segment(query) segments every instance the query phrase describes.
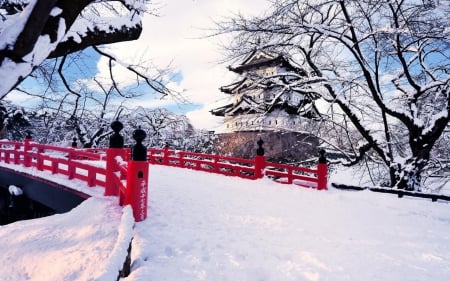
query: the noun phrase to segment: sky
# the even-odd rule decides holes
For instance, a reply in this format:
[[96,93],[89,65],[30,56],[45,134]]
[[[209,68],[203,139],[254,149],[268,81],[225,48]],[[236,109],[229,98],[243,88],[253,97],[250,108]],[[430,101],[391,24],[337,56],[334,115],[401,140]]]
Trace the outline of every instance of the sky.
[[[259,15],[268,5],[267,0],[251,0],[247,1],[237,0],[188,0],[182,1],[168,0],[161,1],[160,16],[156,17],[149,15],[145,16],[143,22],[144,30],[139,40],[132,42],[111,45],[110,48],[119,54],[149,57],[153,62],[161,67],[171,64],[175,71],[180,73],[181,79],[171,85],[174,89],[185,90],[184,95],[192,104],[188,106],[181,106],[169,100],[150,99],[146,101],[138,100],[139,104],[150,106],[158,105],[166,108],[184,113],[189,117],[195,127],[201,129],[213,129],[221,123],[221,118],[215,117],[208,112],[216,102],[227,97],[218,90],[220,86],[228,85],[236,79],[235,75],[226,69],[229,64],[220,64],[219,61],[225,59],[218,43],[224,38],[205,38],[209,33],[214,21],[237,12],[248,15]],[[99,71],[107,71],[104,67]]]
[[[222,118],[213,116],[209,110],[222,103],[228,97],[220,92],[219,87],[233,83],[237,76],[226,69],[230,63],[219,63],[225,59],[219,43],[225,43],[227,39],[223,37],[206,37],[211,34],[214,23],[224,17],[239,13],[246,15],[260,15],[270,4],[265,0],[229,0],[225,1],[215,0],[164,0],[155,2],[154,7],[158,8],[158,16],[146,14],[143,19],[143,31],[139,39],[134,41],[105,45],[107,51],[116,55],[123,62],[130,63],[151,64],[163,69],[169,66],[173,71],[173,78],[168,87],[183,93],[184,103],[170,98],[161,99],[160,95],[148,94],[141,98],[128,101],[124,104],[128,109],[138,106],[149,108],[163,107],[174,112],[187,115],[196,129],[204,129],[213,130],[222,124]],[[84,60],[82,65],[77,67],[84,73],[73,71],[73,82],[77,79],[86,79],[93,85],[91,77],[80,77],[85,74],[101,77],[109,77],[108,63],[106,58],[99,58],[92,50],[86,49],[84,55],[90,56],[91,60]],[[29,107],[36,105],[36,99],[17,91],[12,95],[8,96],[7,100]],[[39,83],[27,80],[22,84],[38,93],[43,91]],[[115,76],[122,75],[123,80],[134,81],[133,77],[125,70],[114,70]],[[118,106],[121,101],[116,101]]]

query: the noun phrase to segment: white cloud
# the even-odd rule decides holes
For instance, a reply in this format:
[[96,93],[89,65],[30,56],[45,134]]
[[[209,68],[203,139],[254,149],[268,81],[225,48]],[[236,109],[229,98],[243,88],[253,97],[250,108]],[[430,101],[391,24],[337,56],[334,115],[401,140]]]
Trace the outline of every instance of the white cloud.
[[39,100],[39,98],[32,96],[31,96],[20,91],[14,90],[12,90],[5,98],[5,100],[13,102],[14,104],[26,107],[29,106],[36,104]]
[[[203,128],[208,128],[209,121],[211,128],[217,125],[217,119],[208,112],[210,105],[225,96],[217,89],[221,86],[231,83],[235,76],[226,69],[226,65],[217,63],[223,59],[217,43],[219,38],[198,39],[208,34],[207,30],[213,28],[213,21],[228,15],[239,12],[245,14],[260,14],[269,3],[265,0],[253,0],[249,1],[231,0],[225,1],[215,0],[201,1],[197,0],[188,1],[166,0],[160,11],[161,17],[147,16],[143,20],[144,29],[140,39],[136,41],[110,45],[110,49],[119,55],[126,62],[140,58],[144,58],[161,67],[166,66],[171,63],[174,69],[182,72],[183,80],[176,86],[185,90],[186,97],[192,102],[204,105],[204,109],[198,110],[187,114],[191,119],[196,127]],[[101,73],[106,76],[108,72],[105,64],[99,64]]]
[[186,115],[190,121],[194,126],[197,129],[203,129],[207,130],[218,131],[222,125],[222,118],[211,115],[206,107],[196,110],[191,111],[186,114]]

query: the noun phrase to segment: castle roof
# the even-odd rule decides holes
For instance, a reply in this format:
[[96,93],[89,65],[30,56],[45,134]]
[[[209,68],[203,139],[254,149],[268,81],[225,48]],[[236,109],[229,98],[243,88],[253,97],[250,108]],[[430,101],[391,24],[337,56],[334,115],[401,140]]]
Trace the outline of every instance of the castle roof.
[[[233,83],[219,88],[221,92],[228,94],[232,94],[236,93],[239,89],[244,88],[246,88],[254,84],[255,84],[255,80],[252,79],[248,77],[245,77],[245,78]],[[261,85],[258,86],[261,87]]]
[[229,104],[210,110],[210,113],[216,116],[225,116],[225,115],[227,111],[228,110],[233,107],[233,103],[229,103]]
[[288,69],[293,70],[300,73],[305,72],[299,68],[294,66],[288,59],[281,55],[273,55],[268,53],[261,50],[256,50],[251,53],[237,66],[234,67],[229,65],[228,70],[241,74],[246,70],[262,66],[276,65],[280,65],[285,67]]
[[235,103],[230,103],[220,107],[210,110],[210,112],[214,115],[218,116],[233,115],[237,114],[240,112],[258,111],[260,104],[255,101],[252,97],[245,95],[244,95]]

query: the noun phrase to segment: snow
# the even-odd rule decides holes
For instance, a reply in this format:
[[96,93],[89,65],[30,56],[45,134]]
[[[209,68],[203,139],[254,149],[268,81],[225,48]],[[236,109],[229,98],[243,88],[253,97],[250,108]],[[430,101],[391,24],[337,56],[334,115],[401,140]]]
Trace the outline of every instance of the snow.
[[[121,237],[121,229],[129,225],[129,208],[125,208],[122,216],[122,209],[116,203],[116,198],[109,198],[91,197],[68,213],[32,220],[18,222],[0,227],[0,246],[2,267],[0,267],[1,281],[35,280],[114,280],[118,276],[111,270],[114,266],[122,265],[126,255],[118,248],[123,247]],[[101,278],[108,275],[109,279]],[[122,254],[119,260],[118,255]]]
[[10,185],[8,189],[10,194],[12,195],[19,196],[23,194],[23,193],[22,189],[14,185]]
[[135,224],[129,219],[130,209],[117,207],[117,198],[95,195],[68,213],[29,221],[23,221],[0,227],[1,263],[0,276],[6,280],[115,280],[114,274],[132,233],[132,273],[124,281],[151,280],[401,280],[448,280],[450,273],[450,203],[405,197],[401,199],[389,194],[380,194],[367,191],[350,192],[332,189],[324,191],[280,184],[264,179],[255,181],[171,167],[151,166],[149,176],[149,203],[147,220]]
[[133,265],[132,274],[125,280],[447,280],[450,275],[450,219],[450,210],[447,203],[434,204],[423,200],[399,199],[390,195],[367,192],[320,191],[277,184],[267,180],[255,181],[224,177],[219,178],[215,175],[164,167],[150,167],[150,204],[148,220],[136,225],[136,234],[134,240]]

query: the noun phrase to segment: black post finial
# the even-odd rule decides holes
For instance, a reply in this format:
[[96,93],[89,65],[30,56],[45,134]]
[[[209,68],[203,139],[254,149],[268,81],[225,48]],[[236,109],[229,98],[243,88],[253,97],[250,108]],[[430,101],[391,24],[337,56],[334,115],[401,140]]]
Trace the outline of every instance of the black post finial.
[[75,137],[73,137],[71,145],[72,148],[77,148],[77,138]]
[[325,155],[326,151],[324,149],[320,149],[319,152],[319,158],[318,162],[321,164],[326,164],[327,162],[326,156]]
[[116,120],[112,122],[110,126],[114,132],[111,136],[110,138],[109,147],[112,148],[123,148],[124,144],[124,140],[123,136],[120,135],[120,131],[123,129],[123,125],[120,121]]
[[257,142],[258,147],[256,151],[256,154],[259,156],[264,156],[264,148],[261,146],[265,143],[264,142],[261,137],[260,138]]
[[133,133],[133,137],[137,143],[133,146],[131,154],[131,160],[138,161],[147,161],[147,151],[146,147],[142,144],[143,140],[146,138],[146,134],[144,130],[142,130],[140,126]]

